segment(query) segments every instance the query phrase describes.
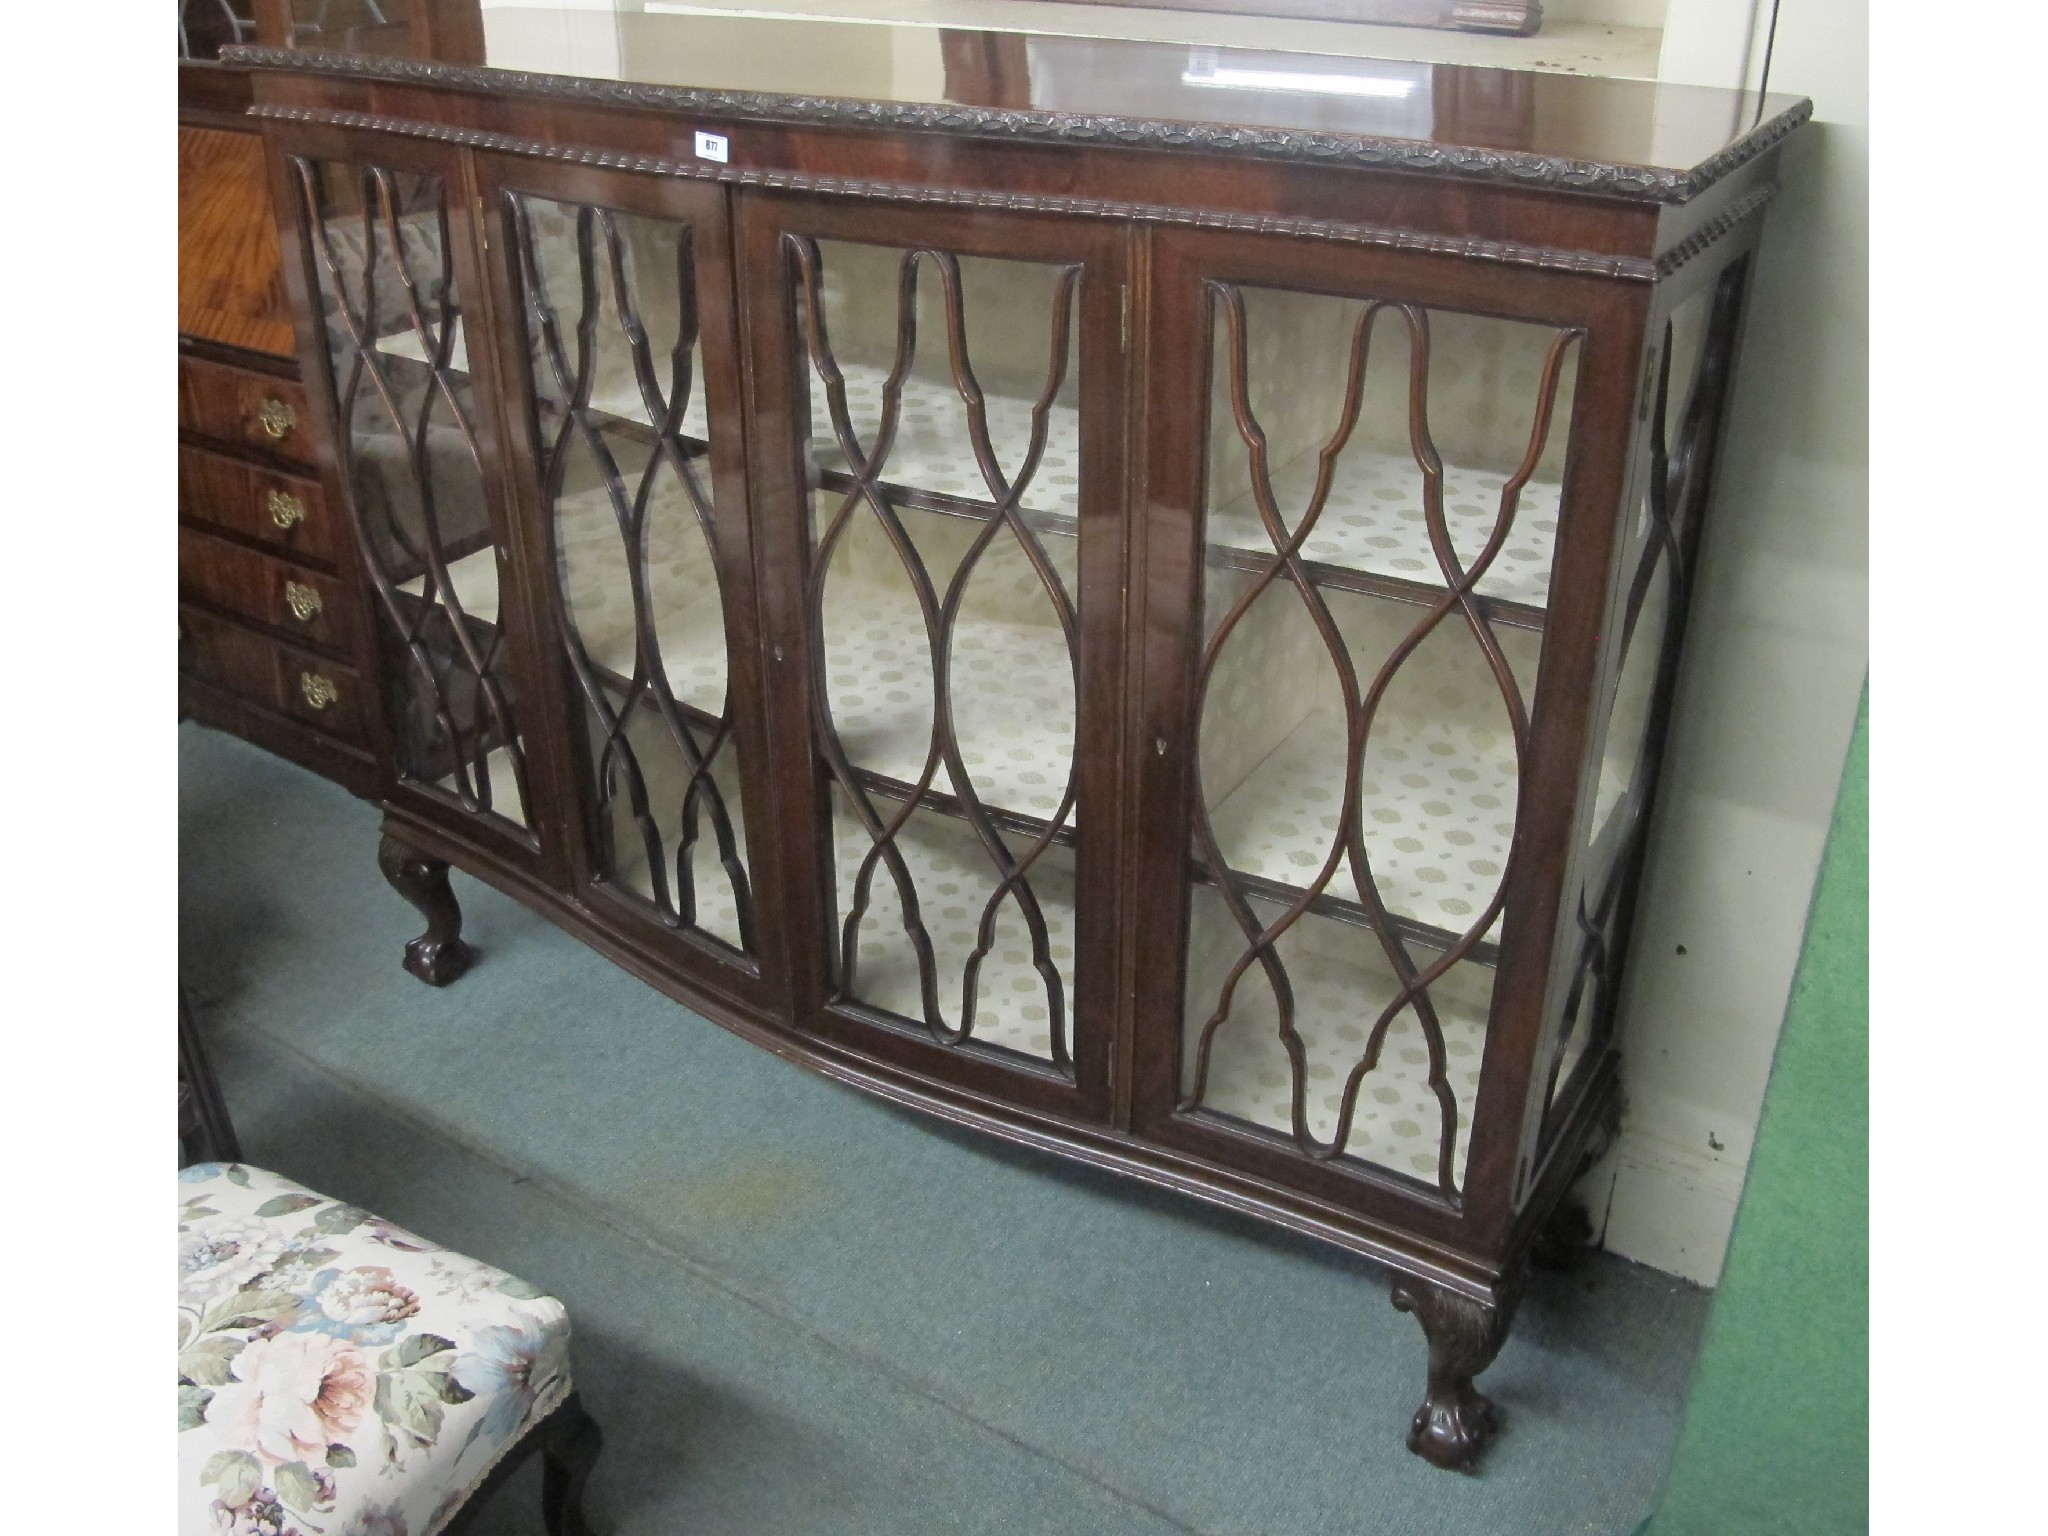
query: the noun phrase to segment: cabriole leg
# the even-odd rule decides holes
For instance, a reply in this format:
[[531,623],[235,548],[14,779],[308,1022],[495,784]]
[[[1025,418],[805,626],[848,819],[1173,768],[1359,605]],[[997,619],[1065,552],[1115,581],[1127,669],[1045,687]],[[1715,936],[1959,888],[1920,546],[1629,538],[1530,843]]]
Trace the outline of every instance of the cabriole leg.
[[385,879],[427,920],[427,932],[406,944],[403,965],[407,971],[429,985],[444,986],[465,974],[476,954],[460,937],[461,911],[448,881],[449,863],[430,857],[387,833],[380,843],[378,862]]
[[1499,1426],[1493,1404],[1474,1385],[1472,1380],[1492,1363],[1507,1333],[1512,1314],[1512,1301],[1489,1303],[1417,1279],[1402,1277],[1393,1285],[1392,1300],[1396,1309],[1416,1315],[1428,1341],[1428,1391],[1414,1417],[1406,1442],[1410,1450],[1441,1468],[1462,1469],[1472,1466]]
[[548,1536],[589,1536],[581,1507],[583,1492],[602,1445],[602,1435],[597,1425],[573,1395],[555,1413],[559,1423],[543,1453],[543,1520]]

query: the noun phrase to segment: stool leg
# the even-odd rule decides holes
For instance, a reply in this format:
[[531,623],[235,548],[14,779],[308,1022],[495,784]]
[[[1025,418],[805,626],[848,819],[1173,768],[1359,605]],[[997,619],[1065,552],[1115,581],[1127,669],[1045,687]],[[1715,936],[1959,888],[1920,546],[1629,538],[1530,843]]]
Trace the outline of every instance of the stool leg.
[[581,1506],[584,1488],[602,1447],[602,1432],[572,1393],[554,1415],[558,1422],[543,1453],[542,1512],[547,1536],[590,1536]]

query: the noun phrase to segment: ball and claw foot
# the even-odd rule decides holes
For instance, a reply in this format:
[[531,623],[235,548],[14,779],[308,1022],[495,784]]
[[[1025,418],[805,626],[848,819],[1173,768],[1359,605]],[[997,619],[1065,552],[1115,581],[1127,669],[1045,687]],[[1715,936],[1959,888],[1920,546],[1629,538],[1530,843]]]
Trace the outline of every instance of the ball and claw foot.
[[403,963],[405,970],[430,986],[445,986],[466,973],[475,958],[475,951],[460,938],[461,911],[448,882],[449,865],[387,835],[381,842],[378,856],[380,869],[389,883],[427,920],[427,932],[406,944]]
[[1470,1470],[1498,1430],[1500,1421],[1492,1402],[1473,1385],[1473,1378],[1489,1366],[1504,1341],[1513,1305],[1484,1302],[1405,1276],[1393,1287],[1392,1302],[1397,1309],[1414,1314],[1424,1329],[1429,1349],[1428,1390],[1411,1423],[1406,1442],[1408,1449],[1439,1467],[1451,1470]]

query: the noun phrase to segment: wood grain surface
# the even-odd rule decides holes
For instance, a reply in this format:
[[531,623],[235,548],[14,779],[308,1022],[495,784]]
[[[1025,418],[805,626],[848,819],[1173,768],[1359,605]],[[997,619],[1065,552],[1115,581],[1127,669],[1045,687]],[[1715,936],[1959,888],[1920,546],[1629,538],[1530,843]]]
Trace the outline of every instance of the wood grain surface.
[[179,330],[226,344],[286,357],[296,355],[292,321],[283,283],[274,223],[268,201],[261,138],[254,134],[183,125],[179,129]]

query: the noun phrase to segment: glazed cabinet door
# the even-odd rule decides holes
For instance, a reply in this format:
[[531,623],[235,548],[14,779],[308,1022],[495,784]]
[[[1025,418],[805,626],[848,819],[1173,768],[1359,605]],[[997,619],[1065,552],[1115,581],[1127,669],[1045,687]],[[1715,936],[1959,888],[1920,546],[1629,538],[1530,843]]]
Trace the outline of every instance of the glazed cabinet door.
[[1116,225],[741,193],[740,246],[749,352],[757,529],[799,1019],[817,1038],[901,1071],[1077,1118],[1107,1116],[1115,991],[1125,412],[1125,233]]
[[1140,921],[1135,1124],[1167,1142],[1454,1241],[1505,1218],[1522,1098],[1543,1014],[1562,868],[1575,817],[1608,556],[1626,468],[1641,318],[1612,284],[1436,257],[1178,230],[1153,242],[1144,634],[1148,643],[1138,771],[1146,886],[1159,900]]
[[380,708],[374,712],[391,778],[386,791],[393,805],[511,863],[538,871],[542,865],[542,807],[550,803],[537,774],[533,709],[535,663],[519,601],[502,489],[492,382],[472,366],[472,335],[483,323],[484,302],[465,158],[451,146],[303,125],[270,124],[277,199],[296,248],[296,308],[315,322],[301,321],[301,355],[309,401],[329,419],[321,458],[330,496],[350,511],[377,631]]
[[784,965],[754,850],[770,845],[741,418],[724,191],[718,185],[483,155],[476,166],[496,288],[508,411],[509,462],[528,568],[537,573],[535,623],[566,709],[552,743],[572,799],[571,876],[582,899],[603,906],[607,925],[657,952],[664,963],[750,1004],[779,998]]

